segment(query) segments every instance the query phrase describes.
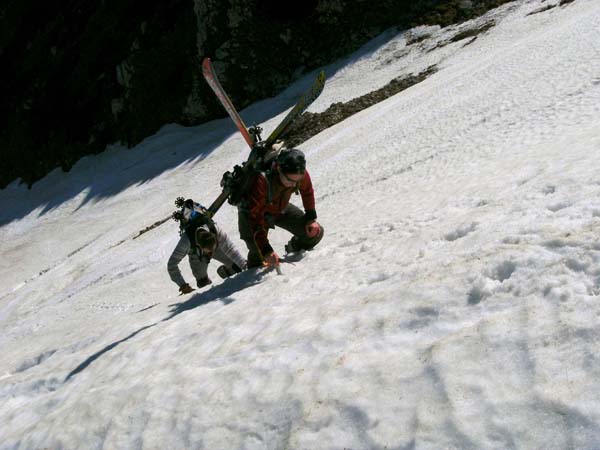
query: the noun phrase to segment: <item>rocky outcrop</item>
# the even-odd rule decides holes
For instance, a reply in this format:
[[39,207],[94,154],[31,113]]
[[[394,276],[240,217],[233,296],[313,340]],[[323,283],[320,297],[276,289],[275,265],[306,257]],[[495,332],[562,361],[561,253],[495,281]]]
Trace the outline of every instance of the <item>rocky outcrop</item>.
[[419,24],[448,24],[468,19],[508,0],[368,0],[308,0],[286,4],[273,0],[163,0],[159,2],[143,2],[139,0],[103,0],[99,2],[10,0],[0,7],[0,61],[3,67],[0,143],[3,163],[0,170],[0,189],[18,177],[30,185],[57,166],[67,170],[83,155],[102,152],[108,144],[120,142],[132,147],[167,123],[194,125],[225,115],[201,76],[200,63],[203,56],[210,56],[225,88],[239,109],[259,99],[275,94],[305,72],[349,53],[385,29],[394,26],[405,28]]

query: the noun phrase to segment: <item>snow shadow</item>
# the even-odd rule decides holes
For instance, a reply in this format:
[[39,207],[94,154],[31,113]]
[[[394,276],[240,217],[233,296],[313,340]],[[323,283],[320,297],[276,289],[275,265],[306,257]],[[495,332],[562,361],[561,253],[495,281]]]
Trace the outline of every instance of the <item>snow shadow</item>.
[[231,297],[234,293],[242,290],[260,283],[262,279],[263,274],[253,270],[244,272],[233,277],[226,279],[222,284],[213,287],[201,293],[196,294],[186,301],[169,305],[171,308],[171,314],[162,321],[167,321],[184,312],[205,305],[214,301],[220,300],[223,304],[227,305],[236,300]]
[[125,338],[110,344],[94,354],[89,357],[66,376],[64,383],[68,382],[71,378],[84,370],[101,356],[111,350],[112,350],[122,343],[129,340],[134,337],[138,334],[147,329],[155,326],[159,323],[155,323],[151,325],[145,326],[134,332]]
[[[254,271],[247,271],[226,280],[221,284],[199,294],[194,295],[190,300],[183,302],[170,305],[172,309],[170,315],[162,320],[161,322],[168,321],[181,313],[209,303],[213,301],[220,300],[226,305],[231,303],[235,300],[230,296],[234,293],[261,282],[262,274]],[[68,382],[71,378],[85,370],[96,360],[106,353],[114,349],[121,344],[133,338],[142,332],[159,324],[159,321],[141,328],[122,339],[112,343],[92,355],[80,364],[65,377],[64,383]]]
[[183,164],[189,164],[192,169],[222,144],[234,131],[224,119],[192,128],[171,125],[164,128],[132,149],[114,145],[98,155],[89,155],[79,160],[68,173],[56,169],[28,189],[23,185],[18,185],[16,181],[0,192],[0,226],[22,218],[36,210],[40,217],[83,193],[86,194],[77,209],[91,202],[111,197],[133,186],[144,184],[165,172]]
[[58,350],[50,350],[43,353],[33,358],[31,358],[25,361],[17,367],[15,373],[23,372],[33,367],[37,366],[41,364],[52,356]]

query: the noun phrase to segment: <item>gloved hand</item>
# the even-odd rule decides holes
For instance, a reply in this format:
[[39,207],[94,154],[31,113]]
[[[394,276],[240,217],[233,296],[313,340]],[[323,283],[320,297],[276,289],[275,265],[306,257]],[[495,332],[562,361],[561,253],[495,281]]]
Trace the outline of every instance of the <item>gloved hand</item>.
[[180,286],[179,290],[181,294],[186,294],[190,293],[195,290],[187,283],[183,284],[185,285]]
[[315,221],[310,221],[312,222],[308,222],[305,226],[305,229],[306,233],[309,238],[313,238],[317,236],[320,232],[321,229],[319,223]]
[[280,263],[279,262],[279,257],[276,252],[272,252],[265,256],[264,261],[264,262],[267,267],[278,267]]

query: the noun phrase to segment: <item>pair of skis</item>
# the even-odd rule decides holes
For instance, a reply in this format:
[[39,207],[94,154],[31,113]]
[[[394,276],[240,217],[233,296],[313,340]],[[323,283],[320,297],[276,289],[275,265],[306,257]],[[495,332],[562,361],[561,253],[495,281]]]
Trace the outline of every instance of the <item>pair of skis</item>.
[[[233,180],[237,174],[236,170],[243,170],[243,166],[248,167],[261,157],[268,148],[287,130],[290,125],[322,92],[325,82],[325,75],[323,71],[319,73],[310,88],[304,93],[278,126],[273,130],[266,140],[262,141],[260,137],[260,127],[254,126],[248,129],[218,80],[210,59],[206,57],[201,64],[204,77],[224,107],[242,135],[251,150],[249,157],[242,166],[236,166],[233,173],[226,172],[221,183],[223,189],[221,193],[205,212],[208,217],[213,217],[225,201],[230,197],[231,191],[229,180]],[[134,239],[164,223],[173,216],[169,216],[140,231],[133,239]]]
[[[203,76],[235,124],[251,150],[250,154],[245,164],[249,164],[260,156],[275,143],[280,136],[285,132],[293,121],[320,95],[323,90],[325,82],[325,74],[322,70],[317,76],[310,88],[302,95],[295,105],[276,128],[271,133],[266,140],[262,141],[260,136],[261,128],[256,126],[247,128],[244,122],[221,85],[217,77],[213,66],[209,58],[204,58],[202,65]],[[212,203],[208,209],[207,213],[211,218],[229,197],[230,191],[227,184],[225,176],[222,182],[223,190],[217,199]]]

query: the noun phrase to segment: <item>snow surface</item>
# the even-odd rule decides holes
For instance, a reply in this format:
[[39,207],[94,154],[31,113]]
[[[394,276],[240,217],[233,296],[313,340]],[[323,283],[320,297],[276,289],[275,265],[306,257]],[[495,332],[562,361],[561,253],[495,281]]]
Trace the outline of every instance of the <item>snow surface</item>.
[[[430,27],[412,31],[431,37],[407,47],[407,33],[387,32],[344,61],[326,68],[329,79],[312,112],[375,90],[399,75],[417,73],[435,63],[440,70],[425,81],[334,126],[303,144],[315,185],[319,218],[327,232],[320,246],[281,267],[284,273],[247,271],[221,283],[211,264],[212,287],[181,297],[167,275],[166,261],[178,239],[176,223],[167,223],[133,240],[138,231],[171,213],[175,196],[190,196],[209,204],[218,194],[220,174],[245,157],[245,144],[226,119],[191,128],[169,125],[131,151],[116,146],[101,155],[84,158],[68,175],[56,170],[29,190],[14,183],[0,193],[0,427],[0,450],[12,449],[600,449],[600,2],[581,0],[537,14],[529,14],[557,1],[513,1],[474,21],[448,28]],[[257,103],[241,112],[248,122],[279,113],[262,124],[267,131],[275,127],[287,108],[312,78],[308,75],[277,97]],[[472,42],[465,40],[437,47],[459,31],[494,19],[497,25]],[[216,218],[237,241],[235,210],[226,204]],[[282,253],[288,234],[272,232],[272,243]],[[186,263],[183,274],[192,282]]]

